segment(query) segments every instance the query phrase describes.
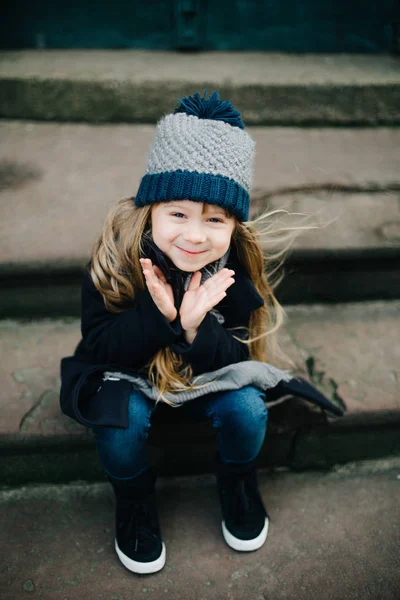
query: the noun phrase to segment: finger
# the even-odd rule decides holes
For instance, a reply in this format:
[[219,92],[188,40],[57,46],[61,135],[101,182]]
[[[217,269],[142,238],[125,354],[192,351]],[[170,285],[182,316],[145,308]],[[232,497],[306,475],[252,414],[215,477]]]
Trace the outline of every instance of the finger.
[[166,280],[162,271],[157,265],[153,265],[151,260],[149,259],[140,259],[140,260],[142,264],[142,268],[147,268],[154,275],[156,279],[160,279],[163,283],[166,283]]
[[187,291],[192,291],[198,289],[200,285],[201,280],[201,276],[202,276],[200,271],[197,271],[192,275],[190,283]]
[[227,296],[226,292],[222,292],[220,293],[214,297],[213,304],[212,302],[212,307],[216,306],[221,300]]
[[155,274],[163,283],[167,283],[167,281],[162,271],[158,266],[154,265],[153,266],[153,270]]
[[153,286],[157,284],[157,279],[154,273],[153,269],[152,269],[147,268],[143,269],[143,275],[145,276],[146,284],[150,287],[155,287]]
[[143,274],[145,278],[146,284],[148,288],[152,285],[151,272],[147,269],[143,269]]
[[[160,281],[152,269],[144,269],[143,272],[145,279],[147,287],[153,299],[164,303],[166,298],[173,303],[173,295],[172,288],[166,284]],[[169,293],[169,287],[172,292]]]
[[227,290],[230,286],[234,284],[235,282],[234,278],[230,277],[227,279],[218,281],[211,286],[202,285],[195,291],[198,296],[198,301],[202,303],[208,307],[207,310],[210,310],[210,306],[211,307],[221,300],[216,301],[215,298],[218,297]]
[[208,310],[209,311],[210,310],[216,306],[227,296],[226,292],[223,291],[212,297],[214,298],[210,299],[209,300],[207,311]]
[[213,298],[217,295],[221,293],[226,291],[229,287],[235,283],[235,279],[231,277],[227,279],[216,283],[212,286],[206,286],[204,284],[198,288],[197,292],[198,296],[207,299],[206,301]]
[[229,288],[229,287],[235,283],[235,279],[232,277],[231,277],[224,281],[224,284],[225,290]]
[[235,272],[233,269],[223,268],[214,275],[214,277],[218,277],[216,276],[222,277],[231,276],[235,274]]
[[150,265],[145,261],[143,261],[142,266],[141,264],[142,268],[143,274],[145,274],[149,275],[154,272],[153,271]]
[[142,270],[147,269],[149,269],[148,270],[152,268],[152,264],[150,259],[145,258],[141,258],[139,259],[142,269]]
[[144,273],[147,287],[150,293],[153,298],[159,300],[163,298],[163,296],[161,292],[161,287],[160,285],[155,278],[153,273],[150,271],[146,270]]
[[[170,299],[165,297],[165,292],[161,284],[156,280],[153,272],[148,270],[145,271],[146,283],[147,287],[150,294],[154,302],[162,313],[166,316],[171,313],[171,311],[174,307],[173,303]],[[153,281],[150,280],[153,278]]]
[[147,270],[149,274],[152,278],[152,280],[157,280],[158,278],[158,274],[157,276],[155,269],[158,268],[154,265],[153,265],[151,260],[149,259],[143,259],[143,261],[142,268]]
[[207,293],[208,297],[213,298],[215,294],[226,291],[229,287],[235,283],[235,279],[231,277],[230,278],[220,281],[216,282],[213,286],[210,286],[203,289]]
[[196,307],[197,308],[201,311],[207,312],[217,305],[220,302],[224,299],[227,295],[225,291],[220,291],[219,293],[214,295],[210,298],[204,299],[204,303],[203,304],[200,300],[197,304]]
[[235,275],[235,273],[232,269],[228,269],[224,268],[205,281],[203,285],[207,287],[213,287],[218,283],[223,281],[226,279],[230,278]]

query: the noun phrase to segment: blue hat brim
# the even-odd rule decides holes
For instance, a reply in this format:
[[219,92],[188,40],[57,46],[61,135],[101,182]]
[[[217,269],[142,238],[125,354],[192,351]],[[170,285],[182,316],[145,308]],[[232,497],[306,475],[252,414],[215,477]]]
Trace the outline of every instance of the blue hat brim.
[[239,221],[248,221],[250,197],[248,192],[237,182],[225,176],[181,170],[164,172],[144,175],[135,198],[135,204],[139,207],[160,202],[175,200],[191,200],[220,206],[238,218]]

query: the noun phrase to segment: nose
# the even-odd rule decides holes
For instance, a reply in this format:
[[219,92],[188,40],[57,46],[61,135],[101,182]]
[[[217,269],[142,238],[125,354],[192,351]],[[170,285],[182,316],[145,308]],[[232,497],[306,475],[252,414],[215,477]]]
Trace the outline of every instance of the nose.
[[187,242],[195,244],[203,243],[207,240],[205,232],[202,227],[198,225],[192,224],[186,230],[183,235],[183,239]]

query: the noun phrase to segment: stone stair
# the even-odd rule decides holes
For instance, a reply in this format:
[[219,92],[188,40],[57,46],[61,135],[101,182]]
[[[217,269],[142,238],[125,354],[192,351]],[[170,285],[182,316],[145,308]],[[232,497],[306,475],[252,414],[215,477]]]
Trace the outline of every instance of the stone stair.
[[[299,237],[287,262],[288,276],[278,290],[279,298],[286,303],[394,299],[400,297],[400,275],[398,267],[400,256],[399,179],[397,149],[400,145],[400,130],[396,128],[335,128],[251,127],[251,132],[257,143],[254,185],[252,200],[253,211],[269,208],[284,208],[305,214],[317,214],[314,220],[320,227]],[[0,317],[79,315],[79,286],[83,268],[109,207],[119,198],[133,195],[137,190],[153,135],[154,125],[115,125],[61,124],[5,120],[0,123],[0,180],[2,203],[2,220],[0,224],[0,274],[3,290]],[[282,219],[287,225],[294,221]]]
[[[0,67],[0,191],[2,203],[0,246],[2,376],[0,433],[1,467],[5,484],[102,479],[102,472],[95,451],[91,433],[58,412],[59,358],[71,353],[79,339],[80,284],[82,272],[107,210],[118,198],[135,195],[154,131],[154,120],[174,106],[175,98],[197,90],[217,88],[236,103],[257,142],[254,188],[252,200],[253,214],[268,207],[315,215],[319,227],[298,237],[287,262],[285,280],[277,290],[287,309],[288,321],[282,334],[285,348],[299,372],[347,409],[343,419],[333,419],[299,400],[290,400],[271,409],[267,440],[260,456],[260,465],[291,468],[328,467],[341,462],[399,454],[400,419],[399,366],[400,276],[399,160],[400,134],[398,127],[400,78],[397,58],[381,56],[311,56],[303,58],[278,55],[249,56],[242,54],[221,55],[218,64],[211,53],[199,56],[138,52],[39,52],[3,52]],[[211,428],[204,423],[182,429],[177,411],[155,424],[151,439],[151,459],[164,475],[198,473],[211,470],[215,442]]]
[[[312,468],[328,468],[337,463],[398,454],[400,450],[400,399],[397,373],[400,357],[398,334],[400,323],[400,301],[296,306],[288,308],[288,322],[282,334],[284,350],[295,363],[295,372],[309,379],[333,401],[346,408],[345,416],[341,418],[330,417],[303,400],[293,399],[271,408],[266,441],[260,455],[260,464],[267,466],[286,466],[293,469]],[[27,322],[7,320],[0,321],[1,367],[3,385],[0,395],[1,416],[0,421],[0,467],[4,483],[14,485],[32,482],[63,482],[77,479],[94,480],[103,478],[91,432],[60,413],[59,404],[59,363],[61,356],[71,354],[80,337],[79,319],[67,318]],[[215,447],[214,431],[208,422],[187,425],[180,417],[179,409],[161,406],[150,435],[150,459],[162,474],[187,474],[212,470]]]
[[46,50],[42,51],[9,51],[0,53],[0,116],[4,118],[19,118],[52,121],[109,122],[155,122],[163,112],[170,112],[174,100],[196,90],[217,89],[239,107],[245,123],[249,125],[291,124],[296,125],[391,125],[400,123],[400,73],[398,57],[388,55],[324,54],[292,54],[253,52],[210,52],[188,53],[136,50],[116,51]]

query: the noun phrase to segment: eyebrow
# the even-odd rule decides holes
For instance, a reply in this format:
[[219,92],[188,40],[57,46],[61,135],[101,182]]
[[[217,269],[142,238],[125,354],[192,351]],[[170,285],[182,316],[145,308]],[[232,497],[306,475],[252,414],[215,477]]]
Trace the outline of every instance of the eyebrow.
[[186,206],[178,204],[174,202],[166,202],[165,205],[166,210],[170,209],[171,208],[176,207],[174,208],[186,209]]
[[[187,206],[186,205],[182,205],[175,202],[170,202],[166,203],[166,209],[175,208],[173,207],[178,208],[182,210],[187,210]],[[209,211],[216,215],[219,214],[224,216],[228,218],[229,215],[227,213],[223,208],[219,207],[218,206],[215,210]],[[213,206],[215,205],[210,205]]]

